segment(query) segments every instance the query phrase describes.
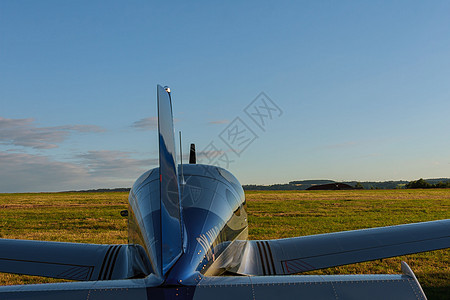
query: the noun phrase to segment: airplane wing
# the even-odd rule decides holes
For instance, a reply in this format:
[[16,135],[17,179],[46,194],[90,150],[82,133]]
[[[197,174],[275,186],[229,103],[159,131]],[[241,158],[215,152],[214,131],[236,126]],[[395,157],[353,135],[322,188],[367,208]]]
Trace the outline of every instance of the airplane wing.
[[[144,300],[153,299],[147,297],[147,290],[152,289],[160,289],[161,279],[151,275],[146,278],[134,279],[74,282],[39,284],[18,285],[8,286],[0,286],[0,299],[4,299],[13,300],[13,299],[22,300],[28,299],[33,300],[68,300],[83,299],[96,300],[133,299],[140,299]],[[155,299],[164,299],[160,297]]]
[[43,299],[47,300],[58,299],[87,299],[92,300],[109,299],[180,299],[207,300],[252,299],[256,300],[267,299],[286,299],[290,298],[321,299],[426,299],[424,294],[415,276],[406,263],[402,262],[403,275],[334,275],[322,276],[318,275],[288,276],[242,276],[204,277],[197,284],[160,287],[161,281],[155,276],[141,279],[61,283],[57,284],[47,284],[0,287],[0,299]]
[[272,240],[257,240],[249,241],[242,255],[240,265],[229,271],[245,275],[281,275],[292,274],[342,265],[422,252],[442,249],[450,247],[450,219],[443,220],[358,230],[340,232],[282,239]]
[[402,262],[403,275],[329,275],[325,276],[317,275],[268,276],[214,277],[206,277],[197,285],[193,294],[193,299],[213,299],[218,300],[241,299],[356,299],[427,299],[416,278],[406,263]]
[[128,245],[106,245],[52,242],[26,240],[0,239],[0,272],[32,275],[82,281],[127,278],[128,274],[128,266],[127,257]]

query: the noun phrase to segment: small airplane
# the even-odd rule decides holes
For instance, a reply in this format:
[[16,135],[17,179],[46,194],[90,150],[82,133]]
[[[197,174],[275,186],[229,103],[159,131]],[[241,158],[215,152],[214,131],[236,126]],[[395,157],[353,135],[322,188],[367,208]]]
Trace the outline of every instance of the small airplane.
[[450,219],[402,225],[272,240],[247,240],[248,232],[246,202],[242,186],[230,172],[215,166],[196,164],[195,148],[191,146],[189,164],[177,164],[170,89],[157,85],[159,144],[159,167],[148,171],[138,178],[130,191],[128,209],[120,213],[128,218],[128,244],[118,245],[69,243],[7,239],[0,239],[0,272],[34,275],[72,280],[75,282],[8,286],[0,287],[0,299],[212,299],[273,299],[277,298],[352,299],[427,299],[411,269],[402,261],[402,275],[289,275],[318,269],[446,248],[450,247]]

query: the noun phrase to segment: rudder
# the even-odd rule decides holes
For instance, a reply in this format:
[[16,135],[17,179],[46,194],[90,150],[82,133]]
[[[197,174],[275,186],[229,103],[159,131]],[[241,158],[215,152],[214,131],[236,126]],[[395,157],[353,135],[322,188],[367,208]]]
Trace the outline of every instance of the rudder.
[[170,92],[158,84],[157,88],[158,118],[159,144],[160,182],[161,218],[161,244],[162,266],[162,275],[166,274],[183,252],[181,215],[180,196],[180,190],[178,178],[175,145],[172,108]]

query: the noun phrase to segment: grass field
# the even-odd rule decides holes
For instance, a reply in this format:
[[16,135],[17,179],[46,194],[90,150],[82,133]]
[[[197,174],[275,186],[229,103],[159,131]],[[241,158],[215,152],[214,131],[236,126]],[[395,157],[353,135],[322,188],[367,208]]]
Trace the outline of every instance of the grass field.
[[[271,239],[355,229],[401,224],[450,218],[450,189],[432,190],[363,190],[341,191],[250,191],[245,193],[248,203],[250,239]],[[126,219],[120,217],[119,212],[127,207],[127,193],[118,192],[108,193],[50,193],[28,194],[0,194],[0,238],[30,239],[56,241],[92,243],[127,243]],[[448,299],[450,294],[450,250],[436,251],[315,271],[307,274],[344,274],[355,273],[362,274],[390,273],[400,274],[400,260],[406,261],[415,273],[429,299]],[[60,280],[0,273],[0,285],[14,284],[56,282]]]

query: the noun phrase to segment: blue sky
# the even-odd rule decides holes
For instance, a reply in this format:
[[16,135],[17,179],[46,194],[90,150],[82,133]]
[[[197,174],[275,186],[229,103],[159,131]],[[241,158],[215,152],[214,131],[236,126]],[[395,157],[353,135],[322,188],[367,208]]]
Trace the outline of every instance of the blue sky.
[[[172,91],[176,131],[183,131],[183,148],[187,150],[190,142],[195,142],[204,160],[227,167],[243,184],[272,184],[304,179],[322,179],[366,181],[450,177],[450,117],[450,3],[446,1],[258,1],[198,1],[193,4],[178,0],[165,4],[149,1],[41,1],[2,0],[0,6],[0,192],[49,191],[111,187],[129,187],[142,172],[157,165],[156,106],[156,84],[169,85]],[[252,141],[238,149],[227,139],[227,133],[237,125],[247,129]],[[244,110],[248,106],[247,113],[257,106],[266,116],[262,129]],[[262,92],[279,108],[270,117],[260,104]]]

